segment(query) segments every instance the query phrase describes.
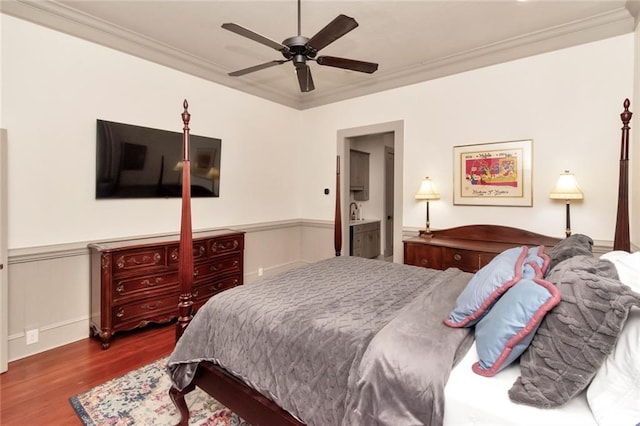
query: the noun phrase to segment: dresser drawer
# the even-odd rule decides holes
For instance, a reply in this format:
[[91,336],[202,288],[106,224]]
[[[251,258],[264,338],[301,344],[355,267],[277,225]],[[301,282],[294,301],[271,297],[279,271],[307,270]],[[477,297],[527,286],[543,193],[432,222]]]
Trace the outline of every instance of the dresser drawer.
[[144,268],[157,267],[161,267],[165,265],[165,247],[153,247],[149,248],[132,250],[122,254],[114,253],[113,270],[114,275],[120,274],[125,272],[139,270]]
[[212,275],[220,276],[240,272],[242,268],[241,262],[239,256],[235,255],[230,255],[228,256],[223,256],[208,260],[206,263],[198,264],[194,264],[194,280],[196,284],[200,281],[208,279]]
[[436,269],[442,269],[442,250],[438,247],[415,243],[416,244],[409,243],[405,243],[405,258],[404,263],[412,265]]
[[[193,255],[194,261],[207,258],[206,252],[207,252],[207,241],[193,241]],[[169,247],[169,265],[177,265],[179,261],[179,245],[173,245]]]
[[170,271],[172,272],[161,273],[150,275],[145,275],[114,280],[113,284],[112,293],[113,301],[118,302],[129,297],[145,297],[157,293],[161,294],[173,289],[177,291],[179,286],[178,271]]
[[473,251],[458,249],[447,248],[443,249],[442,262],[443,269],[446,269],[450,267],[455,267],[467,272],[475,272],[480,269],[480,253]]
[[146,324],[150,322],[165,322],[170,320],[176,316],[179,296],[178,292],[166,294],[156,298],[150,298],[122,305],[114,305],[112,309],[113,327],[115,329],[135,328],[141,325],[141,323]]
[[206,301],[214,295],[222,291],[242,284],[242,280],[241,275],[237,275],[233,276],[230,276],[226,278],[216,280],[205,284],[194,286],[192,293],[194,305],[196,309],[203,305]]
[[215,240],[208,241],[209,249],[209,256],[215,256],[222,255],[234,252],[237,252],[243,249],[243,235],[240,236],[236,235],[226,237],[222,237]]

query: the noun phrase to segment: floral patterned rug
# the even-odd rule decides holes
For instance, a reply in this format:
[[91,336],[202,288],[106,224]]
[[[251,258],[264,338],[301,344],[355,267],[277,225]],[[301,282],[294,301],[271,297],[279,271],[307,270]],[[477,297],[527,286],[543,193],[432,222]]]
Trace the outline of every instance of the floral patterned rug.
[[[179,422],[180,417],[167,392],[171,386],[171,380],[165,369],[168,358],[164,358],[119,377],[111,380],[88,391],[70,398],[70,402],[81,421],[87,426],[120,425],[134,425],[173,426]],[[190,410],[190,425],[207,426],[249,426],[242,419],[198,388],[185,397]]]

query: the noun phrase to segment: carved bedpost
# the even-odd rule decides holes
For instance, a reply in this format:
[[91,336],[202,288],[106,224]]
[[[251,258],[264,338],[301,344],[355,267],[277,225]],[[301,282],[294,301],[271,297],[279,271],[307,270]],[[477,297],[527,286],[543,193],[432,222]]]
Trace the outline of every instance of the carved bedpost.
[[341,256],[342,242],[342,234],[341,211],[341,205],[340,164],[340,157],[338,154],[337,158],[336,175],[336,196],[335,207],[334,230],[334,240],[335,256]]
[[193,260],[193,242],[191,216],[190,168],[189,149],[189,127],[190,115],[188,111],[188,103],[186,99],[183,101],[184,110],[181,116],[184,124],[183,131],[183,156],[182,179],[182,201],[181,222],[179,252],[179,271],[180,293],[178,304],[178,320],[176,326],[176,341],[180,338],[186,327],[192,319],[193,303],[191,290],[192,286],[194,269]]
[[629,99],[625,99],[623,106],[624,110],[620,115],[623,125],[622,129],[621,142],[618,200],[616,225],[613,250],[619,250],[630,251],[629,215],[628,196],[628,168],[629,146],[629,122],[633,114],[629,110],[630,103]]

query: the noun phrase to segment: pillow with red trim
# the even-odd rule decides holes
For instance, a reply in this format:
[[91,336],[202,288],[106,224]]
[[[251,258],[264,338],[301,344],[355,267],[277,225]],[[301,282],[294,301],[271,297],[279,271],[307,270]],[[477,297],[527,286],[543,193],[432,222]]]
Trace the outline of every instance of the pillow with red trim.
[[523,278],[523,274],[528,274],[528,278],[533,278],[535,274],[532,268],[527,269],[523,267],[528,263],[535,264],[540,270],[546,270],[550,259],[545,255],[543,246],[534,247],[530,249],[525,246],[508,249],[498,255],[488,264],[476,272],[466,287],[456,300],[456,305],[444,322],[448,326],[456,328],[473,326],[488,312],[496,301],[511,287],[517,283]]
[[494,375],[517,359],[527,348],[533,339],[536,331],[545,315],[559,303],[561,299],[560,291],[551,283],[542,279],[542,273],[540,268],[528,264],[527,268],[534,269],[536,277],[532,279],[524,278],[511,288],[495,303],[490,312],[476,324],[475,332],[476,344],[479,360],[472,367],[473,371],[480,375],[489,377]]

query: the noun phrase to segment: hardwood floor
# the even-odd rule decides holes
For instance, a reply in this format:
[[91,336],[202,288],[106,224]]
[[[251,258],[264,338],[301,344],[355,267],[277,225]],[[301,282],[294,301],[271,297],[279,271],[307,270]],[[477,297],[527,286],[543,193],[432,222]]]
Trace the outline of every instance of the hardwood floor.
[[173,323],[162,326],[152,326],[132,332],[116,334],[109,349],[103,351],[98,340],[89,338],[9,363],[8,371],[0,376],[0,422],[3,426],[12,425],[82,425],[71,406],[68,399],[108,380],[121,375],[169,354],[174,347],[175,339],[175,325]]

